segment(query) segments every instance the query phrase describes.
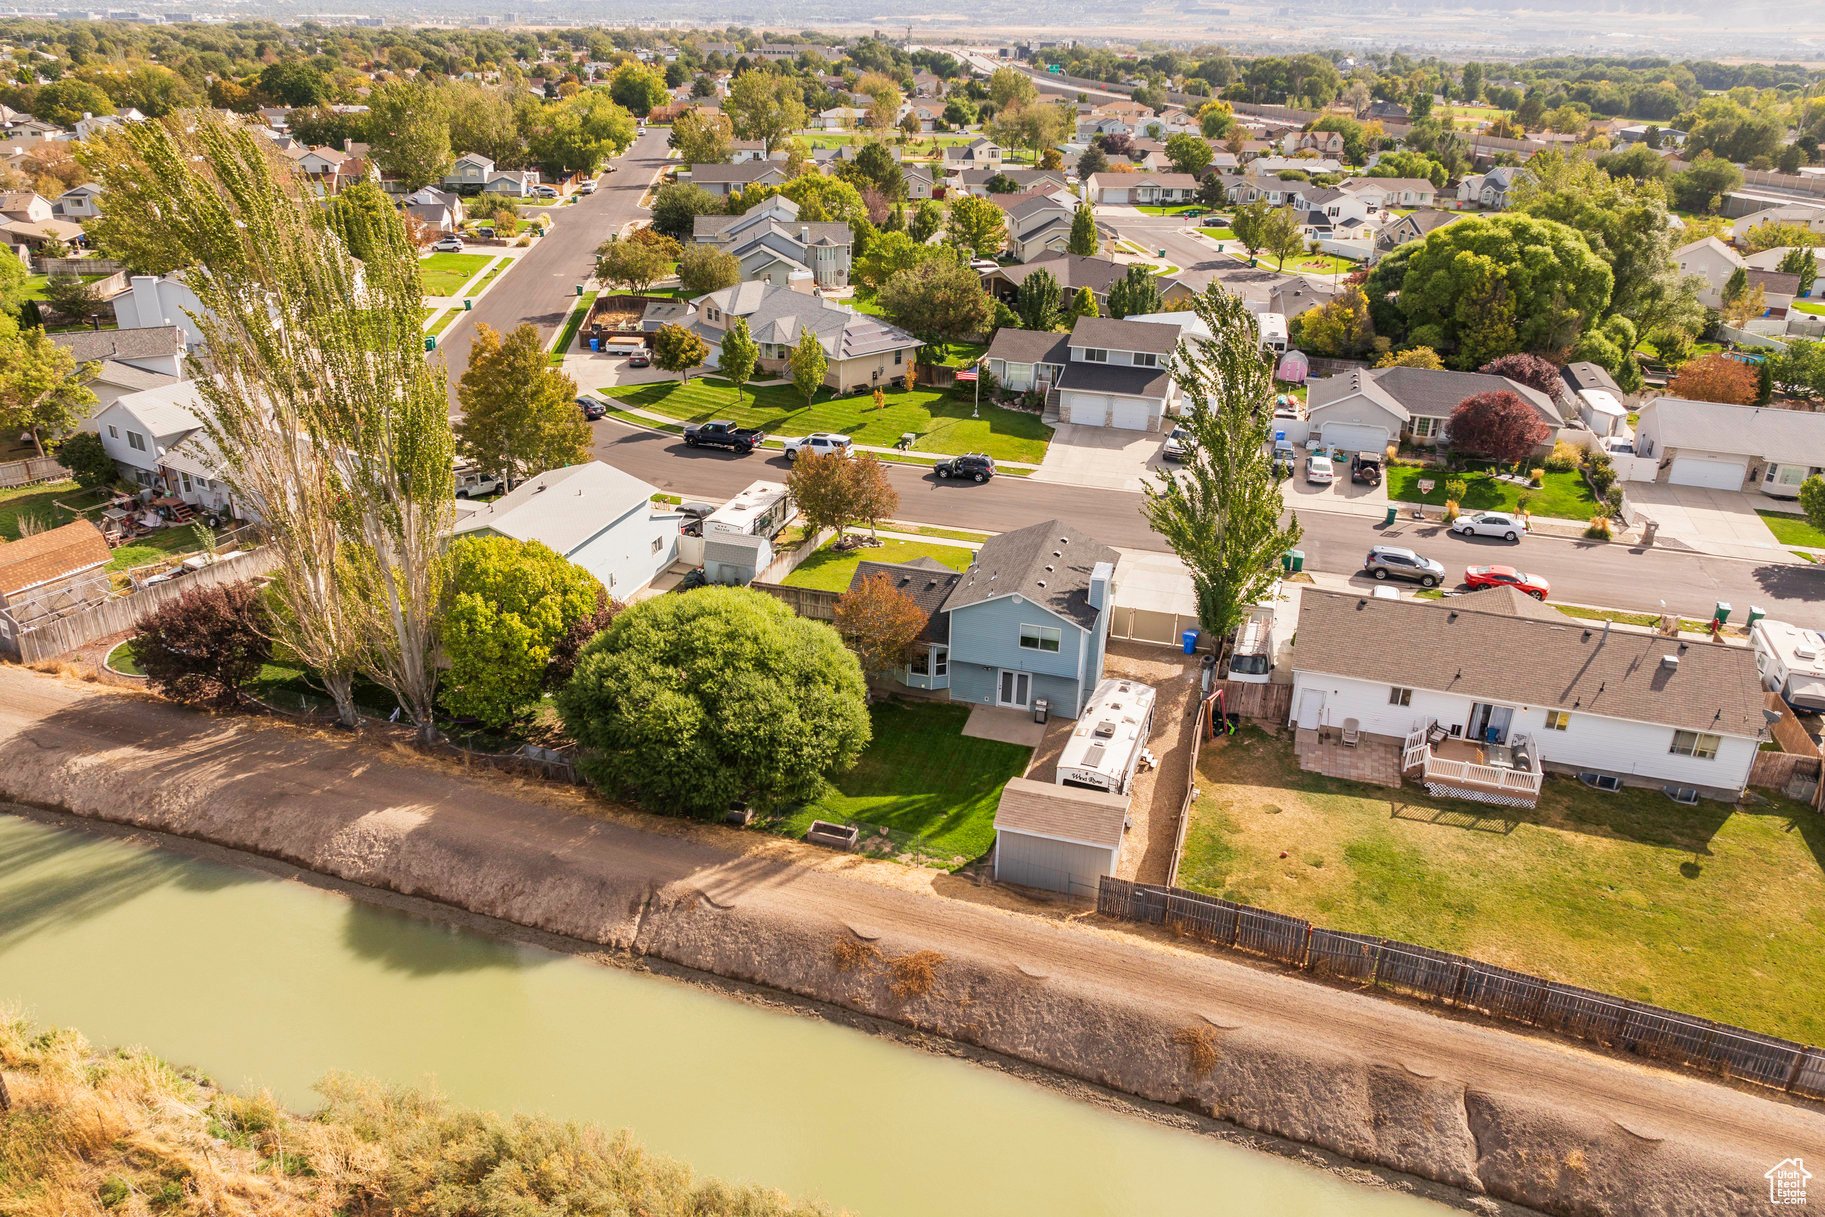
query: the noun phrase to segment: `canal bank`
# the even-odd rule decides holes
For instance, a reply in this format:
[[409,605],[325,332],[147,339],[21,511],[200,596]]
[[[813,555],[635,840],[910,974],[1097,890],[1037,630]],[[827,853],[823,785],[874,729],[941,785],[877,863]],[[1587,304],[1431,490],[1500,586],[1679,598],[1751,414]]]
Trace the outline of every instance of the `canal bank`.
[[932,896],[859,880],[865,864],[760,844],[749,834],[554,810],[501,783],[479,782],[376,749],[241,720],[199,716],[168,705],[0,667],[0,795],[248,849],[362,884],[416,894],[555,933],[882,1018],[1158,1103],[1180,1107],[1348,1157],[1559,1213],[1710,1214],[1761,1212],[1762,1173],[1785,1156],[1825,1155],[1825,1118],[1810,1108],[1308,982],[1237,961],[1145,941],[1123,931],[1014,914],[953,879]]
[[142,1044],[166,1059],[197,1066],[230,1090],[268,1086],[294,1111],[314,1106],[313,1081],[336,1068],[406,1084],[432,1083],[455,1102],[500,1111],[531,1111],[629,1129],[643,1142],[713,1175],[775,1187],[868,1217],[1039,1212],[1066,1217],[1194,1211],[1224,1217],[1423,1217],[1449,1211],[1389,1186],[1460,1200],[1444,1189],[1373,1172],[1176,1111],[1135,1104],[1103,1090],[843,1012],[585,947],[400,896],[333,882],[206,845],[15,808],[0,817],[0,1001],[27,1005],[39,1022],[81,1026],[101,1043]]

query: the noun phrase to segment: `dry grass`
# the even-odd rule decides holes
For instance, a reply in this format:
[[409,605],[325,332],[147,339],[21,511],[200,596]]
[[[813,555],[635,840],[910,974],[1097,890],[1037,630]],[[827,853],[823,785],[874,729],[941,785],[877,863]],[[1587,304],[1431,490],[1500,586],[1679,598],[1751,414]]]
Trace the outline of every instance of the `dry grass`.
[[794,1205],[779,1192],[694,1177],[687,1166],[642,1150],[628,1135],[526,1115],[508,1119],[451,1106],[433,1095],[335,1075],[318,1085],[327,1105],[310,1119],[288,1114],[268,1094],[230,1095],[139,1051],[98,1054],[74,1031],[35,1032],[21,1017],[0,1011],[0,1064],[13,1108],[0,1116],[0,1212],[9,1217],[316,1217],[345,1213],[387,1217],[424,1213],[638,1213],[654,1217],[812,1217],[828,1210]]
[[1213,1070],[1219,1059],[1219,1051],[1216,1036],[1209,1028],[1193,1026],[1184,1028],[1174,1034],[1173,1042],[1187,1050],[1188,1064],[1194,1077],[1201,1079],[1205,1077]]
[[846,940],[838,940],[832,947],[832,962],[838,972],[845,973],[863,968],[871,969],[882,957],[880,951],[873,944]]
[[930,950],[921,950],[889,961],[890,988],[894,996],[902,999],[928,994],[935,986],[937,969],[945,960],[940,953]]

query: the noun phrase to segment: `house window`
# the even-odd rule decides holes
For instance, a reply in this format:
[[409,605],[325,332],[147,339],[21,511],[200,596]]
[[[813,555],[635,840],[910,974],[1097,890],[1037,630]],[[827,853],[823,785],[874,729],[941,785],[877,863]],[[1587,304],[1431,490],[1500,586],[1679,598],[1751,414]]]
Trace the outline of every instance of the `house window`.
[[1061,647],[1061,632],[1059,628],[1023,624],[1020,628],[1020,646],[1024,649],[1032,649],[1050,653],[1057,653]]
[[948,677],[948,646],[936,645],[930,648],[928,652],[931,658],[932,675],[936,677]]
[[903,363],[903,350],[896,350],[894,353],[894,364],[900,367]]
[[1545,718],[1545,728],[1549,730],[1567,731],[1569,723],[1569,713],[1561,710],[1546,711]]
[[118,440],[120,436],[118,428],[111,424],[108,428],[110,437]]
[[659,537],[653,537],[651,544],[651,553],[658,554],[661,550],[663,546],[663,539]]
[[127,439],[130,447],[136,450],[145,451],[147,447],[147,443],[145,437],[139,433],[132,431],[127,431]]
[[1714,734],[1676,730],[1669,752],[1674,755],[1689,756],[1698,759],[1715,759],[1721,738]]
[[1441,420],[1434,417],[1428,417],[1414,416],[1411,421],[1411,433],[1417,438],[1435,437],[1439,434]]
[[1085,362],[1094,362],[1105,363],[1108,359],[1108,353],[1106,349],[1084,348],[1082,357]]
[[1391,687],[1389,699],[1389,704],[1403,707],[1411,705],[1412,689],[1403,687]]
[[1159,362],[1158,354],[1151,353],[1134,353],[1132,357],[1134,366],[1145,367],[1157,367]]

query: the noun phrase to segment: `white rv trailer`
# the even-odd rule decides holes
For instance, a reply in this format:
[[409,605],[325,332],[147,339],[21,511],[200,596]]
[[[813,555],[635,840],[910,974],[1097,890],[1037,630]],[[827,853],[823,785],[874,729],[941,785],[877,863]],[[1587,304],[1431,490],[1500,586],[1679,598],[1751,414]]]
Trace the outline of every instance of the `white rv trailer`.
[[1080,715],[1058,761],[1057,784],[1126,795],[1141,755],[1149,738],[1157,692],[1152,687],[1133,680],[1113,677],[1100,681]]

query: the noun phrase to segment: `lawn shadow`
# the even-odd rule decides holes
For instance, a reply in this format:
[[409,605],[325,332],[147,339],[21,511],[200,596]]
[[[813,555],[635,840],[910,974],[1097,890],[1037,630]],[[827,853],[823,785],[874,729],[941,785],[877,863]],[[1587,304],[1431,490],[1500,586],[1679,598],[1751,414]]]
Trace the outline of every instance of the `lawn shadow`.
[[1461,808],[1418,803],[1396,797],[1390,801],[1391,818],[1434,825],[1502,835],[1509,835],[1520,825],[1518,820],[1477,810],[1473,806]]

